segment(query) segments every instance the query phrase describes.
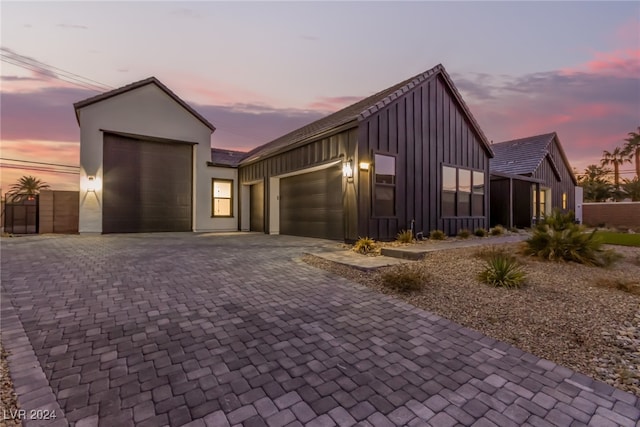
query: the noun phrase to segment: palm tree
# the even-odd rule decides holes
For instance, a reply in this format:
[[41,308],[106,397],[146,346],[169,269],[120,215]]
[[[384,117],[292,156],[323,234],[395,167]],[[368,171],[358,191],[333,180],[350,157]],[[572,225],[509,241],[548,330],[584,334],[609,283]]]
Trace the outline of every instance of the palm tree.
[[604,150],[603,153],[603,157],[601,161],[602,166],[612,165],[614,168],[614,181],[616,189],[620,188],[619,187],[619,166],[626,162],[631,162],[631,160],[627,154],[619,147],[617,147],[611,152]]
[[634,157],[635,161],[635,166],[636,178],[640,180],[640,127],[638,127],[638,132],[629,132],[628,135],[629,137],[625,139],[626,143],[623,148],[623,152],[630,157]]
[[603,202],[610,198],[614,195],[612,186],[606,176],[611,173],[611,170],[594,164],[591,165],[588,165],[583,174],[577,174],[579,184],[584,190],[583,197],[586,202]]
[[12,185],[8,194],[13,202],[18,202],[23,200],[32,198],[42,190],[48,189],[50,186],[41,180],[32,176],[24,176],[19,179],[17,183]]
[[640,178],[636,177],[633,180],[623,179],[622,187],[626,196],[632,199],[632,201],[640,201]]

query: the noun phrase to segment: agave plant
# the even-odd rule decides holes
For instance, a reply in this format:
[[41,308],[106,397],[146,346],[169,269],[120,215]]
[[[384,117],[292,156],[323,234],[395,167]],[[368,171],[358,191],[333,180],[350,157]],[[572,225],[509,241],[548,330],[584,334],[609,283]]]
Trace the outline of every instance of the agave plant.
[[495,252],[486,262],[485,269],[481,271],[478,277],[483,282],[496,287],[517,288],[523,284],[526,276],[520,264],[514,256],[505,253]]

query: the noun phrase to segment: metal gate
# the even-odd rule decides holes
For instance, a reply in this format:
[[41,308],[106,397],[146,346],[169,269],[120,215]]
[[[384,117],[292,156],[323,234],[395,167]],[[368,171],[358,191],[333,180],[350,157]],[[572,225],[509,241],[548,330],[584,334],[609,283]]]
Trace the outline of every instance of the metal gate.
[[38,234],[38,196],[34,196],[19,202],[11,202],[11,196],[6,194],[4,208],[4,232],[15,234]]

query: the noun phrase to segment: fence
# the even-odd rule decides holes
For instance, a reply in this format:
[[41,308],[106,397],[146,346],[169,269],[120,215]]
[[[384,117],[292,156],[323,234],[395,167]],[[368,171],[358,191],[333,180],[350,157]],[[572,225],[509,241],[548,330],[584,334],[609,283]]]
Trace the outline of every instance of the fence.
[[51,191],[47,190],[41,192],[39,198],[39,233],[54,233],[69,234],[78,233],[79,215],[79,192],[75,191]]
[[586,225],[596,227],[608,226],[613,227],[622,227],[636,229],[640,229],[640,202],[609,202],[605,203],[583,203],[583,223]]
[[38,196],[33,197],[17,202],[13,202],[10,196],[5,198],[6,200],[3,207],[3,231],[7,233],[22,234],[33,234],[38,233]]

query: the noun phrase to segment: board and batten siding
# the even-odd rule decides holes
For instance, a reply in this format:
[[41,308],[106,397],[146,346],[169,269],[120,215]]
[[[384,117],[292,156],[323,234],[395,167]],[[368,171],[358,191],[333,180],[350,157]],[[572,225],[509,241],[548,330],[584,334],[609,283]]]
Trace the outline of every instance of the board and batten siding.
[[555,138],[549,146],[549,154],[557,168],[559,173],[559,180],[556,175],[547,156],[545,158],[533,175],[534,178],[540,179],[544,182],[540,187],[546,187],[551,189],[551,207],[562,210],[562,196],[563,192],[567,194],[567,208],[563,211],[575,211],[575,185],[571,177],[571,172],[567,167],[560,153],[558,146],[558,140]]
[[[426,81],[360,122],[358,144],[360,161],[374,162],[374,154],[387,154],[396,156],[396,213],[395,217],[377,218],[373,215],[373,198],[372,189],[375,165],[368,171],[359,171],[359,235],[385,240],[395,239],[398,231],[411,228],[411,220],[415,219],[415,231],[422,231],[427,235],[430,230],[440,229],[451,236],[461,229],[486,228],[489,208],[489,155],[458,102],[442,78],[438,77]],[[484,172],[485,193],[484,202],[484,216],[456,217],[442,218],[441,213],[442,165],[455,166]]]
[[[354,170],[354,177],[353,182],[343,178],[343,203],[345,240],[354,240],[358,239],[357,228],[357,216],[356,191],[358,180],[355,172],[358,159],[356,157],[357,133],[356,123],[353,128],[346,129],[332,135],[328,135],[281,153],[270,156],[252,163],[240,166],[239,171],[239,180],[241,185],[259,181],[264,182],[265,201],[271,200],[268,178],[296,172],[302,172],[306,169],[334,162],[351,160]],[[265,209],[265,232],[269,233],[269,209]],[[248,212],[241,207],[242,215]]]

